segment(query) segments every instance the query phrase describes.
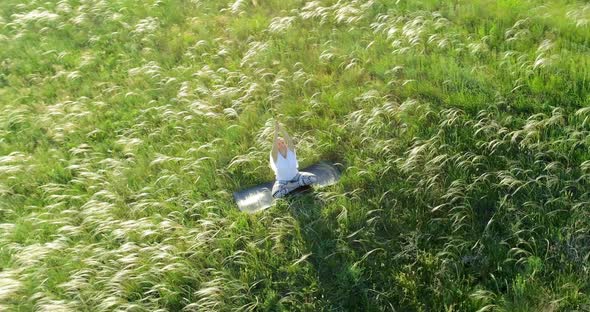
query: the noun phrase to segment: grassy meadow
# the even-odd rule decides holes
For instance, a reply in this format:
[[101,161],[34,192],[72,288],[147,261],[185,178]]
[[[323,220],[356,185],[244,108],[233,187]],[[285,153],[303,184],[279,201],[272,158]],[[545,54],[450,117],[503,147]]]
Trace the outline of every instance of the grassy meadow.
[[[590,4],[582,1],[500,0],[445,1],[373,0],[364,1],[204,0],[1,0],[0,5],[0,311],[590,311]],[[278,117],[297,142],[301,167],[326,158],[346,166],[340,183],[283,201],[260,213],[244,214],[235,207],[231,192],[275,178],[268,164],[273,117]]]

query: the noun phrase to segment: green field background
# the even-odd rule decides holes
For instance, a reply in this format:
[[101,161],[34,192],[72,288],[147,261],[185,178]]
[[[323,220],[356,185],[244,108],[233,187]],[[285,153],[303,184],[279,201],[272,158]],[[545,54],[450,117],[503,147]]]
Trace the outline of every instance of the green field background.
[[[413,1],[155,0],[92,0],[30,1],[2,0],[0,4],[0,310],[16,311],[590,311],[590,4],[582,1],[485,0]],[[275,178],[268,164],[274,117],[282,122],[296,141],[301,167],[323,159],[343,163],[345,170],[339,184],[278,203],[261,213],[245,214],[236,208],[231,192]]]

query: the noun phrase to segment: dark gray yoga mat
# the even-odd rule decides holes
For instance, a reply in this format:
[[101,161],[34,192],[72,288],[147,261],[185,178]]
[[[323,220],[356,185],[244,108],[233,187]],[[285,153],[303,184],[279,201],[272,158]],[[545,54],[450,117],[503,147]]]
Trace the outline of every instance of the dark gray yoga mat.
[[[239,191],[233,193],[235,201],[241,211],[252,213],[272,206],[274,202],[271,192],[274,181],[271,181]],[[328,186],[336,183],[339,179],[342,171],[336,166],[340,164],[325,161],[320,162],[300,170],[300,172],[306,172],[315,174],[319,180],[313,185],[321,187]],[[297,194],[309,189],[304,187],[294,190],[286,196]]]

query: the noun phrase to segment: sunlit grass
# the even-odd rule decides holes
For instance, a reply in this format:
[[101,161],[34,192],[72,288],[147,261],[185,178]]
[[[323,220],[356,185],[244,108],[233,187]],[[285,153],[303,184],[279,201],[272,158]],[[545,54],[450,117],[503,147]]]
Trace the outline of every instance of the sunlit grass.
[[[570,311],[590,308],[590,57],[590,5],[574,1],[263,1],[259,0],[217,1],[185,0],[161,1],[5,1],[0,6],[0,310],[29,311],[278,311]],[[274,116],[279,118],[297,140],[299,163],[304,166],[325,158],[345,164],[346,169],[339,184],[285,201],[259,214],[242,214],[232,201],[232,191],[273,179],[267,161]]]

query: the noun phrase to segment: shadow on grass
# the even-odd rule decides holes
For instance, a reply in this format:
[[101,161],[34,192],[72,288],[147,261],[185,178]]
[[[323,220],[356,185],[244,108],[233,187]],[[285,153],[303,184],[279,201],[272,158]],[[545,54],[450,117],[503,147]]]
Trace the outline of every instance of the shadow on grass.
[[317,299],[322,307],[327,308],[327,311],[371,311],[377,308],[369,303],[368,294],[368,287],[360,269],[354,266],[354,252],[348,248],[348,243],[339,238],[337,216],[322,212],[323,205],[321,201],[313,191],[304,194],[288,198],[289,211],[299,224],[302,237],[305,242],[306,248],[311,256],[306,260],[314,266],[319,284],[319,291]]

